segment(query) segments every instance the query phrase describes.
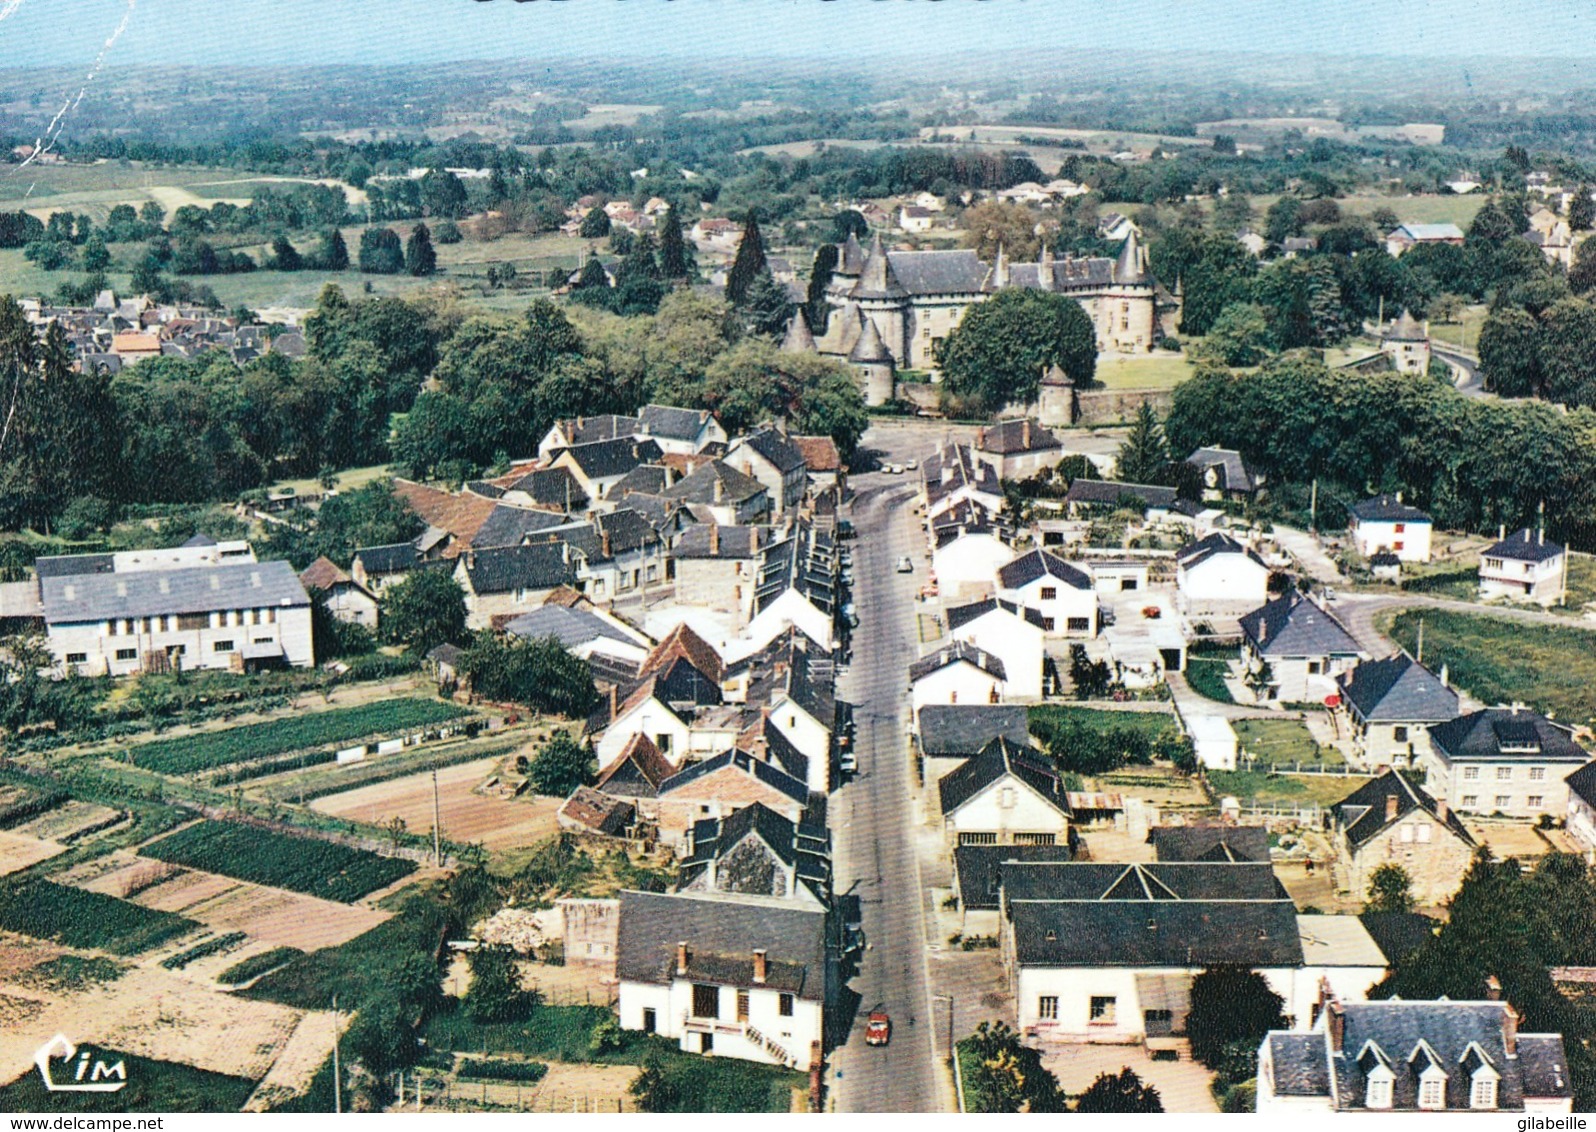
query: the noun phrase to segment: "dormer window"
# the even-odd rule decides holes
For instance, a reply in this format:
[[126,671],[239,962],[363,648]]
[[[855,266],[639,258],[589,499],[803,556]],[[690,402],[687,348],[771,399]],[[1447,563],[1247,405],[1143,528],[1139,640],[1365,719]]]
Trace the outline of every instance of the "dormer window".
[[1370,1109],[1390,1109],[1392,1105],[1394,1079],[1391,1071],[1382,1067],[1371,1073],[1367,1078],[1366,1097],[1366,1106]]
[[1497,1105],[1497,1076],[1486,1067],[1482,1067],[1473,1075],[1470,1093],[1470,1107],[1474,1109],[1495,1109]]
[[1445,1108],[1445,1074],[1438,1068],[1432,1065],[1421,1074],[1420,1079],[1418,1099],[1418,1108],[1425,1110],[1440,1110]]

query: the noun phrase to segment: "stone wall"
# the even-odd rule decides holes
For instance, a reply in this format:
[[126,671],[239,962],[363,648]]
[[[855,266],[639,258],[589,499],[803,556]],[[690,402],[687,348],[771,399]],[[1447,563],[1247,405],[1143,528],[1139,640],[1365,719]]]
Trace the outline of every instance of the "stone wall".
[[1086,426],[1126,422],[1132,420],[1143,404],[1149,405],[1163,418],[1172,406],[1173,395],[1171,390],[1082,390],[1076,392],[1075,419],[1072,423]]
[[565,964],[569,967],[580,967],[594,970],[603,978],[614,979],[619,925],[619,901],[612,899],[579,899],[567,898],[556,902],[562,914]]

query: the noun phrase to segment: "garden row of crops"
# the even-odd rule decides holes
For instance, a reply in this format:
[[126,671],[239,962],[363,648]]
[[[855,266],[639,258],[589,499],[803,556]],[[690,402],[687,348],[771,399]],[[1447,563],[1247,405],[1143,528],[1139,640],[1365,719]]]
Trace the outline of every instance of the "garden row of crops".
[[309,748],[346,744],[372,736],[409,730],[452,720],[469,713],[453,704],[437,700],[405,698],[294,716],[282,719],[142,744],[132,750],[132,760],[136,766],[164,774],[187,774],[240,762],[254,761]]
[[548,1066],[540,1062],[525,1062],[500,1059],[466,1059],[461,1062],[457,1076],[463,1079],[511,1081],[530,1084],[540,1081],[547,1074]]
[[200,959],[222,952],[236,949],[248,939],[244,932],[233,932],[214,937],[184,951],[161,960],[161,967],[170,970],[179,970]]
[[292,947],[280,946],[244,959],[223,971],[217,978],[220,983],[231,986],[241,984],[284,965],[304,955],[303,951]]
[[416,863],[317,839],[280,833],[236,822],[204,821],[183,829],[141,849],[141,855],[250,882],[284,888],[334,901],[349,902],[393,883],[416,870]]
[[0,799],[0,830],[10,829],[58,807],[68,800],[68,795],[62,791],[35,792],[19,787],[5,788],[5,797]]
[[99,949],[120,955],[133,955],[146,951],[199,927],[197,922],[172,913],[151,910],[114,897],[39,880],[0,884],[0,928],[77,948]]

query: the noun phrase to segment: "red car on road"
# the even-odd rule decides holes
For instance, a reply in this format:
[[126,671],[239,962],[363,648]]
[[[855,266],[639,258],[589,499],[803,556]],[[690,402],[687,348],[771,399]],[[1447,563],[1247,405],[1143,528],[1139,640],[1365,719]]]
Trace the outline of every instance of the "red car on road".
[[884,1046],[889,1043],[891,1032],[891,1022],[887,1013],[883,1011],[876,1011],[869,1015],[866,1026],[865,1039],[867,1045],[878,1046]]

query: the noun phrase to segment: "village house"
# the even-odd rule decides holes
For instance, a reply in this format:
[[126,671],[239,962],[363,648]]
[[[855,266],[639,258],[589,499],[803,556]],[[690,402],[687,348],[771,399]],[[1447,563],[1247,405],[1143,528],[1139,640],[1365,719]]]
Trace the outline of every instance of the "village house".
[[1510,536],[1503,535],[1498,542],[1480,552],[1479,590],[1482,601],[1502,597],[1510,600],[1534,602],[1548,607],[1566,601],[1568,557],[1564,547],[1545,538],[1544,529],[1536,531],[1524,527]]
[[1017,744],[1001,737],[991,740],[981,752],[940,779],[937,788],[945,834],[950,847],[962,845],[1048,845],[1068,843],[1071,818],[1070,808],[1058,773],[1044,755],[1027,744]]
[[898,227],[902,230],[909,233],[922,233],[928,231],[932,228],[935,218],[933,213],[922,207],[915,205],[905,205],[900,208],[898,215]]
[[1458,812],[1500,815],[1534,820],[1544,815],[1564,816],[1568,808],[1567,776],[1590,760],[1587,752],[1572,739],[1572,730],[1520,705],[1482,709],[1430,727],[1428,748],[1420,752],[1417,765],[1426,772],[1425,790]]
[[1002,901],[1001,868],[1007,862],[1066,862],[1075,858],[1072,844],[1061,842],[1057,844],[1009,844],[1005,845],[961,844],[953,850],[954,873],[953,884],[961,914],[960,930],[965,937],[996,939],[1000,929]]
[[1403,502],[1401,492],[1394,495],[1383,495],[1361,501],[1348,508],[1350,533],[1359,554],[1368,560],[1381,550],[1393,553],[1403,562],[1421,563],[1430,562],[1433,521],[1428,514]]
[[454,577],[465,593],[468,627],[479,630],[494,627],[495,618],[507,620],[540,606],[554,589],[577,584],[577,563],[582,556],[567,542],[547,538],[532,544],[468,551],[455,562]]
[[782,531],[775,531],[762,553],[754,602],[754,613],[742,635],[753,652],[763,648],[789,629],[794,627],[814,642],[829,649],[836,643],[836,619],[838,615],[838,558],[834,539],[809,522],[800,522]]
[[619,1022],[624,1029],[674,1038],[683,1051],[760,1062],[805,1070],[819,1062],[824,1041],[826,1011],[839,981],[828,945],[828,911],[779,898],[717,892],[664,894],[624,891],[620,896],[617,960]]
[[916,738],[924,780],[928,783],[935,782],[968,759],[977,755],[994,739],[1001,738],[1016,746],[1030,745],[1027,710],[1024,706],[967,701],[956,704],[928,702],[914,711]]
[[817,494],[827,490],[842,487],[846,470],[835,442],[830,436],[813,436],[791,435],[788,439],[796,446],[805,464],[810,494]]
[[1019,556],[1001,567],[996,574],[999,597],[1015,605],[1035,610],[1041,617],[1041,628],[1049,638],[1091,638],[1096,636],[1099,623],[1097,591],[1093,578],[1076,566],[1043,549],[1035,549]]
[[911,664],[909,671],[911,708],[917,718],[924,707],[933,704],[995,704],[1001,701],[1005,675],[1001,660],[966,642],[955,641]]
[[1397,319],[1381,333],[1381,349],[1398,373],[1427,375],[1432,354],[1430,340],[1428,322],[1419,323],[1405,308]]
[[1208,501],[1227,500],[1249,502],[1263,489],[1264,476],[1248,468],[1239,452],[1229,449],[1206,447],[1195,450],[1184,462],[1198,470],[1203,486],[1203,500]]
[[769,517],[772,507],[772,498],[766,486],[757,479],[718,459],[708,459],[698,463],[691,471],[665,488],[662,494],[665,499],[700,510],[706,519],[718,525],[730,527],[762,522]]
[[775,516],[787,515],[796,509],[804,497],[807,483],[807,471],[802,452],[781,430],[772,425],[766,425],[733,441],[725,456],[725,462],[731,467],[755,479],[767,490]]
[[1340,1112],[1474,1112],[1571,1113],[1574,1088],[1562,1034],[1519,1032],[1520,1015],[1501,996],[1495,979],[1484,1001],[1395,999],[1373,1002],[1343,1002],[1331,995],[1309,1033],[1270,1031],[1258,1052],[1256,1112],[1281,1117]]
[[654,441],[663,453],[693,455],[701,453],[714,446],[723,446],[728,443],[729,435],[709,410],[689,409],[650,403],[644,406],[638,411],[636,436]]
[[47,557],[36,560],[37,603],[42,612],[48,646],[59,672],[91,676],[208,668],[243,672],[274,667],[313,667],[310,597],[287,561],[255,562],[250,552],[244,560],[220,560],[214,540],[180,554],[169,551]]
[[1063,445],[1052,431],[1031,417],[1001,421],[978,429],[973,447],[977,457],[992,465],[1001,479],[1011,480],[1027,479],[1058,464],[1065,456]]
[[1259,698],[1287,702],[1322,702],[1327,696],[1339,694],[1336,677],[1358,665],[1363,656],[1361,647],[1336,618],[1315,600],[1292,590],[1239,619],[1243,637],[1243,664],[1258,682]]
[[631,736],[619,756],[601,770],[592,790],[630,804],[639,816],[652,820],[657,816],[657,799],[660,785],[674,773],[675,769],[646,734],[640,732]]
[[991,525],[973,527],[960,524],[956,527],[940,526],[933,532],[932,575],[944,595],[956,600],[991,596],[994,590],[994,579],[1001,567],[1013,558],[1014,551]]
[[682,767],[658,786],[658,827],[662,843],[685,849],[691,831],[700,820],[722,817],[757,801],[793,822],[803,820],[810,803],[810,792],[805,782],[781,768],[779,764],[734,748]]
[[560,450],[551,457],[551,467],[563,467],[570,473],[590,500],[605,499],[609,488],[640,464],[658,463],[661,455],[660,447],[652,440],[638,440],[630,435],[619,438],[582,443]]
[[1385,236],[1386,251],[1393,257],[1399,257],[1406,251],[1419,244],[1430,243],[1450,244],[1461,247],[1464,243],[1464,232],[1454,223],[1417,223],[1409,222],[1401,224]]
[[1190,617],[1233,617],[1267,602],[1270,569],[1256,551],[1226,533],[1215,532],[1178,550],[1175,554],[1177,601],[1180,611]]
[[639,435],[639,419],[634,416],[602,414],[593,416],[556,420],[540,441],[538,448],[538,458],[546,460],[559,451],[581,445],[611,440],[635,438]]
[[921,499],[929,522],[945,512],[966,503],[977,504],[992,515],[998,514],[1004,503],[1002,488],[995,470],[988,464],[976,458],[970,446],[949,443],[921,463],[922,488]]
[[703,608],[730,617],[732,627],[739,629],[747,624],[752,615],[759,563],[767,529],[755,526],[735,525],[724,526],[709,523],[694,525],[682,533],[670,551],[675,583],[674,600],[679,605]]
[[308,592],[321,592],[326,610],[337,620],[373,629],[377,626],[378,604],[375,598],[328,558],[320,556],[300,574],[300,582]]
[[1185,1030],[1193,978],[1218,964],[1257,970],[1284,1001],[1284,1012],[1294,1025],[1307,1026],[1323,979],[1348,999],[1361,999],[1386,973],[1386,959],[1355,916],[1301,916],[1268,863],[1203,862],[1142,864],[1010,862],[1001,864],[1000,950],[1015,1000],[1018,1029],[1044,1042],[1166,1043]]
[[597,663],[597,658],[632,667],[634,673],[650,654],[651,644],[647,637],[618,619],[595,608],[568,607],[545,600],[544,604],[509,621],[503,628],[510,635],[531,640],[554,638],[569,652],[580,659]]
[[1271,860],[1269,834],[1267,827],[1204,823],[1192,825],[1158,825],[1149,830],[1148,842],[1153,846],[1156,860],[1160,862],[1236,862],[1267,863]]
[[1075,520],[1128,507],[1144,514],[1152,511],[1167,510],[1177,502],[1178,494],[1175,488],[1084,478],[1076,478],[1063,499],[1070,518]]
[[758,802],[721,818],[707,819],[694,825],[689,851],[679,867],[678,893],[713,892],[778,898],[821,910],[832,905],[831,834],[825,826],[791,821]]
[[1018,700],[1038,700],[1043,696],[1045,675],[1044,618],[1036,610],[999,599],[991,598],[969,604],[948,608],[945,613],[948,632],[953,639],[970,643],[1001,660],[1005,673],[1005,692],[1011,698]]
[[1455,718],[1460,712],[1459,695],[1449,687],[1444,675],[1438,676],[1403,652],[1381,660],[1366,661],[1337,677],[1340,698],[1351,722],[1351,737],[1365,768],[1412,766],[1415,753],[1426,748],[1428,728]]
[[1398,771],[1388,770],[1330,807],[1328,822],[1338,864],[1353,898],[1367,898],[1372,874],[1383,865],[1397,865],[1407,873],[1415,902],[1424,907],[1440,906],[1456,892],[1476,850],[1476,841],[1446,802],[1414,788]]

